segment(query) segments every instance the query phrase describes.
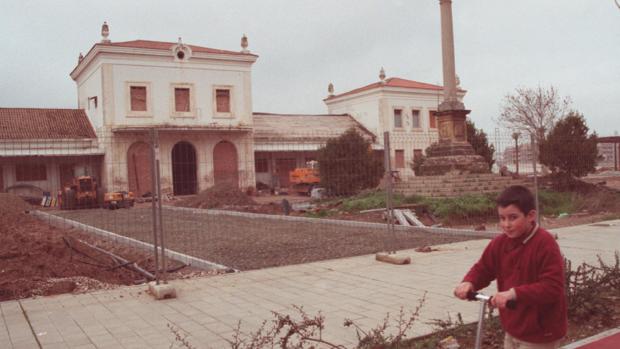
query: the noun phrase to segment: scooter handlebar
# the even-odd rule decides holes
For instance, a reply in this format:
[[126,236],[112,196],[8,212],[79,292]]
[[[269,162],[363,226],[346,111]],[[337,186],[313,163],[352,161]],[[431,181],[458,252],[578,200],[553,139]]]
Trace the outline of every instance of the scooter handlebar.
[[[470,291],[467,295],[467,299],[473,301],[475,300],[480,301],[488,302],[491,300],[492,296],[488,296],[474,291]],[[513,310],[516,309],[517,303],[515,300],[509,300],[506,304],[506,308]]]

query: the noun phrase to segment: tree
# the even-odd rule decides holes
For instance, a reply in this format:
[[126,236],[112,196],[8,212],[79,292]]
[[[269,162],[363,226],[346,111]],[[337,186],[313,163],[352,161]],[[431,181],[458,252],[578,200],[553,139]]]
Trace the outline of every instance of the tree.
[[489,165],[489,169],[490,171],[495,161],[493,158],[495,150],[494,145],[489,145],[487,136],[485,132],[481,129],[476,129],[475,125],[472,121],[468,120],[466,121],[467,133],[467,140],[472,146],[476,154],[482,156]]
[[559,174],[563,177],[573,178],[583,176],[595,170],[595,166],[598,159],[597,141],[597,137],[596,133],[588,135],[589,128],[587,126],[583,115],[577,112],[570,112],[566,117],[559,121],[549,133],[546,139],[540,143],[540,158],[541,163],[549,167],[553,173]]
[[501,115],[498,120],[505,127],[528,134],[534,134],[539,143],[543,141],[547,132],[552,128],[557,121],[564,117],[569,109],[571,103],[569,97],[561,98],[557,90],[552,85],[547,89],[539,86],[536,88],[517,88],[514,94],[509,94],[505,97]]
[[384,173],[384,167],[380,158],[372,153],[371,142],[365,139],[352,127],[339,137],[328,140],[325,146],[318,150],[318,160],[319,164],[321,185],[332,195],[349,195],[354,194],[363,189],[376,187]]

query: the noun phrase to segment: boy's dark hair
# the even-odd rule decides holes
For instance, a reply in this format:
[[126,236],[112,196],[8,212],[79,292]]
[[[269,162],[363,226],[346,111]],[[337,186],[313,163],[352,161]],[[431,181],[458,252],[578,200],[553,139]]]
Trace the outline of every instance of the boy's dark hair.
[[531,211],[535,209],[535,199],[533,195],[528,188],[520,185],[515,185],[507,188],[497,197],[496,202],[497,206],[502,207],[506,207],[510,205],[514,205],[519,208],[522,213],[526,215]]

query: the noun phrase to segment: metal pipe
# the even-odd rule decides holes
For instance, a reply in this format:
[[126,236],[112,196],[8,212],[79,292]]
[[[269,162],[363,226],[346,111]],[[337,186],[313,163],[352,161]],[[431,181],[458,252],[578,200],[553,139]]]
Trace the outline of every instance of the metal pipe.
[[477,333],[475,343],[475,349],[480,349],[481,347],[482,334],[483,328],[483,324],[486,308],[487,300],[484,300],[480,302],[480,309],[478,322],[477,327]]

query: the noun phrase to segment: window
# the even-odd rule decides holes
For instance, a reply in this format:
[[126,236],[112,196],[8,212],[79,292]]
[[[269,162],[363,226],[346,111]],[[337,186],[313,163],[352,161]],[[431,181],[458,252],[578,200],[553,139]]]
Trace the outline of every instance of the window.
[[419,110],[412,110],[412,128],[420,128],[420,125]]
[[394,109],[394,128],[402,128],[403,126],[402,114],[402,110],[400,109]]
[[414,159],[418,159],[422,157],[423,157],[423,153],[422,149],[414,149]]
[[130,86],[130,105],[131,111],[147,111],[147,95],[146,86]]
[[216,89],[216,111],[219,113],[230,113],[230,90],[228,89]]
[[16,167],[16,181],[43,181],[47,179],[46,168],[45,164],[17,164]]
[[436,111],[429,111],[429,127],[432,128],[437,128],[437,122]]
[[151,112],[152,108],[150,105],[150,83],[146,82],[126,82],[126,111],[128,117],[152,117]]
[[190,105],[190,88],[180,88],[178,87],[174,89],[175,111],[178,112],[191,112]]
[[261,158],[263,159],[256,158],[255,161],[255,172],[260,173],[264,173],[268,172],[268,159]]
[[405,167],[405,163],[404,150],[395,150],[395,168],[401,169]]
[[173,117],[195,117],[195,102],[194,85],[187,83],[171,83],[170,109],[171,115]]

